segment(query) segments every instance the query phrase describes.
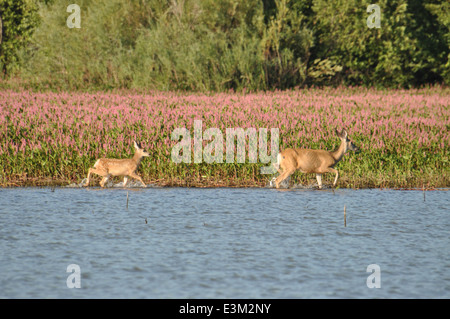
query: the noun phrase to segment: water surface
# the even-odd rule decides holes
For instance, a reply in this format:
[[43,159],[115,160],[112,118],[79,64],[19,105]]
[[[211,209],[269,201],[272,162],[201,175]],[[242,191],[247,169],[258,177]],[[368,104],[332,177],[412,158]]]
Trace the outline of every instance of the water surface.
[[[17,188],[0,190],[0,298],[450,298],[450,204],[448,191],[427,191],[425,201],[422,191],[373,190],[297,190],[211,188],[207,189],[189,188],[103,189],[87,188]],[[69,274],[66,267],[71,264],[79,265],[81,272],[81,289],[68,288],[66,282]],[[372,273],[366,270],[371,263],[380,266],[380,288],[368,288],[367,279]],[[346,228],[344,224],[344,204],[346,208]]]

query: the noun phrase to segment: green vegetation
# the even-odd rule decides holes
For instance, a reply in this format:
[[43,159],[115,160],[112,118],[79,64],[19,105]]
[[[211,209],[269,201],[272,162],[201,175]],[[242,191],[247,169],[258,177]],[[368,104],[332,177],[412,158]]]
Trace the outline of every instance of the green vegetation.
[[[280,128],[280,147],[336,148],[333,129],[345,127],[364,151],[359,154],[349,154],[339,165],[341,187],[449,187],[449,158],[450,6],[449,1],[431,0],[380,0],[381,28],[369,28],[367,24],[369,0],[168,0],[76,0],[80,8],[81,28],[69,28],[67,7],[75,2],[66,0],[0,0],[0,184],[4,186],[79,181],[99,156],[120,158],[130,156],[132,138],[142,141],[153,155],[140,170],[145,181],[164,185],[205,186],[263,186],[269,177],[259,173],[260,164],[174,164],[170,159],[170,151],[174,145],[169,136],[177,126],[190,128],[194,119],[203,120],[206,127],[217,127],[224,131],[228,127]],[[293,177],[306,184],[310,177],[297,173]]]
[[18,51],[29,44],[31,40],[34,31],[39,22],[38,9],[37,4],[31,0],[0,0],[0,70],[3,77],[15,72],[19,66],[18,61]]
[[81,28],[67,28],[66,21],[70,14],[66,10],[71,1],[0,0],[0,14],[3,20],[3,42],[0,54],[0,66],[3,71],[1,86],[6,87],[30,87],[35,89],[100,90],[120,88],[209,91],[286,89],[294,87],[340,85],[388,87],[410,87],[441,83],[450,84],[449,46],[450,42],[450,6],[447,1],[425,0],[377,0],[381,13],[381,27],[369,29],[366,23],[368,15],[367,8],[373,1],[341,0],[178,0],[174,1],[80,0],[76,2],[81,8]]
[[[187,186],[265,186],[273,176],[260,174],[260,168],[269,164],[263,164],[260,152],[256,163],[249,163],[249,150],[247,142],[246,163],[226,163],[226,128],[279,129],[279,149],[292,148],[335,149],[340,144],[334,129],[346,128],[352,141],[362,150],[358,153],[349,152],[336,167],[340,171],[339,187],[450,187],[450,137],[449,130],[450,108],[449,89],[437,88],[415,90],[383,90],[352,88],[293,90],[259,93],[219,93],[213,94],[158,92],[147,94],[126,93],[39,93],[7,90],[0,93],[0,169],[0,185],[7,186],[80,183],[86,176],[88,169],[100,158],[130,158],[134,152],[132,140],[140,141],[151,157],[143,159],[139,174],[146,183]],[[223,135],[223,163],[207,163],[204,159],[200,164],[193,161],[194,147],[187,153],[190,163],[176,163],[172,157],[172,151],[179,142],[170,138],[176,128],[187,128],[193,141],[193,120],[201,120],[204,134],[208,128],[217,128]],[[315,183],[315,175],[297,173],[293,176],[297,183],[307,184]],[[334,178],[333,174],[324,174],[324,184],[331,184]],[[203,149],[213,141],[204,137]],[[100,177],[94,176],[93,183],[98,182]],[[271,145],[271,137],[267,137],[266,142]]]

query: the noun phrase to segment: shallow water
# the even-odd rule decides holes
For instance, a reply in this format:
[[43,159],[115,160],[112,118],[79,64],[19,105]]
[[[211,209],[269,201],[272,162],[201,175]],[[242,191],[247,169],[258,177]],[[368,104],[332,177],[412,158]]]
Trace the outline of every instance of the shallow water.
[[[0,190],[0,298],[450,298],[450,193],[446,191],[427,191],[425,200],[421,191],[371,190],[294,190],[210,188],[116,188],[104,189],[92,188],[19,188]],[[80,266],[80,289],[67,287],[67,279],[72,273],[66,270],[71,263]],[[368,288],[367,279],[374,274],[366,269],[371,264],[379,265],[380,288]],[[346,208],[346,228],[344,224],[344,204]]]

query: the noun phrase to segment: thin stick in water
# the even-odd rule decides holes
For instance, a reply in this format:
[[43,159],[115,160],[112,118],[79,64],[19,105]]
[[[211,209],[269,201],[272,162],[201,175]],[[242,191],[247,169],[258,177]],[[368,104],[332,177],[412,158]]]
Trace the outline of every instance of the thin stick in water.
[[128,211],[128,209],[129,195],[127,190],[127,197],[126,208]]
[[346,227],[346,207],[344,204],[344,227]]

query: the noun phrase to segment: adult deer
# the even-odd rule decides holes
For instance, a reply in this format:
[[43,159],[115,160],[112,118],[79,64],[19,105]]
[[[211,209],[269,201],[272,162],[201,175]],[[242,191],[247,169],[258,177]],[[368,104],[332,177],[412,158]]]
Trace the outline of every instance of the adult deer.
[[102,158],[97,160],[93,167],[89,169],[86,182],[83,186],[89,186],[90,177],[91,173],[94,173],[104,177],[100,182],[100,186],[103,187],[110,177],[111,176],[124,176],[123,187],[125,187],[127,183],[129,177],[139,180],[146,188],[146,186],[140,176],[136,174],[136,172],[143,157],[147,157],[150,155],[141,147],[140,143],[136,143],[134,140],[134,146],[136,150],[135,155],[130,159],[112,159]]
[[273,164],[280,174],[275,181],[276,188],[280,188],[280,183],[287,178],[297,170],[299,170],[303,173],[315,173],[318,183],[319,188],[322,188],[322,174],[330,172],[336,174],[333,186],[336,185],[339,174],[337,170],[333,168],[342,158],[346,152],[350,150],[354,151],[358,151],[358,147],[353,144],[348,137],[348,132],[344,129],[340,132],[336,129],[337,136],[341,139],[341,143],[338,149],[334,151],[303,149],[287,149],[278,154],[277,163]]

